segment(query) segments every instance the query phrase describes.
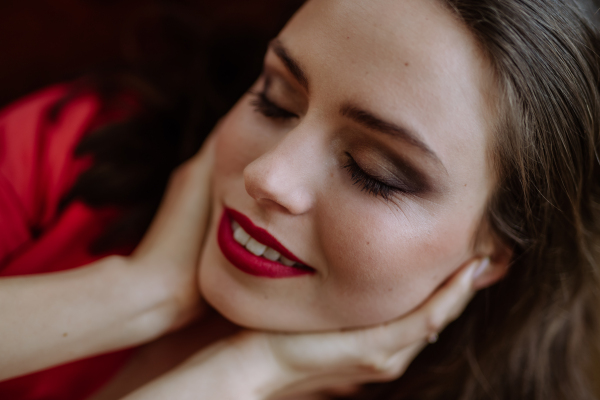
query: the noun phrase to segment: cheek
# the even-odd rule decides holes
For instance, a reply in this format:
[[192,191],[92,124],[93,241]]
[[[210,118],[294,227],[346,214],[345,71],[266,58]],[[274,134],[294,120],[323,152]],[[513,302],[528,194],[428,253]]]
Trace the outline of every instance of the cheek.
[[327,254],[329,268],[327,281],[330,286],[328,302],[335,303],[337,310],[346,310],[346,319],[362,320],[369,319],[371,323],[385,321],[406,313],[422,302],[470,256],[472,224],[458,224],[460,211],[431,214],[418,207],[399,206],[404,210],[394,209],[395,205],[387,207],[374,198],[370,207],[361,200],[354,203],[350,201],[338,202],[338,209],[331,219],[326,219],[323,225],[328,228],[321,233],[323,247]]

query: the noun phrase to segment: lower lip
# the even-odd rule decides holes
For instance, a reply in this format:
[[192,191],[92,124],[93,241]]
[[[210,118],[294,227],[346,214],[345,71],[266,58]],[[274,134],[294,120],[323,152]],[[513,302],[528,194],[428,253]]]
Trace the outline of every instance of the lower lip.
[[221,218],[218,231],[218,244],[225,258],[241,271],[254,276],[272,278],[287,278],[313,274],[315,272],[311,269],[305,269],[286,265],[252,254],[234,239],[231,224],[231,218],[225,209]]

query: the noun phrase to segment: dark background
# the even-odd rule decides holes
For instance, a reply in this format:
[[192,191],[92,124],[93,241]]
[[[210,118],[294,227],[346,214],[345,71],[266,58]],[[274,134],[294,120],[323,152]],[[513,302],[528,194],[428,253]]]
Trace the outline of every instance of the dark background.
[[268,39],[276,35],[285,22],[302,1],[297,0],[74,0],[1,0],[0,5],[0,108],[28,93],[53,83],[71,80],[96,70],[126,66],[132,56],[130,42],[148,16],[168,10],[186,18],[208,34],[215,48],[220,50],[215,57],[221,57],[216,64],[220,77],[232,81],[234,95],[242,91],[250,79],[254,78]]

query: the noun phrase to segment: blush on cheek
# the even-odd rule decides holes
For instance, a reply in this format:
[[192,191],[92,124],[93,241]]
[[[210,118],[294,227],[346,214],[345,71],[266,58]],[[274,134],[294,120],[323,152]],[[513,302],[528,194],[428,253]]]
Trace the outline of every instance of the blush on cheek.
[[323,235],[324,245],[328,255],[331,291],[328,302],[334,303],[337,310],[343,310],[344,323],[359,326],[387,321],[409,312],[421,303],[463,263],[470,247],[470,236],[467,229],[452,229],[451,221],[423,221],[419,224],[413,224],[389,217],[389,213],[379,215],[375,213],[367,214],[363,212],[362,218],[355,213],[347,214],[355,218],[339,218],[326,224],[330,233]]

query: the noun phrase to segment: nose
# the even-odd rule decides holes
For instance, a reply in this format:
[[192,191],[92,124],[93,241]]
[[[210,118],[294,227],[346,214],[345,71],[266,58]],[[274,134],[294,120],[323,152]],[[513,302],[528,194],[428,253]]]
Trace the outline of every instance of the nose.
[[299,131],[293,131],[287,133],[274,147],[246,166],[244,170],[244,179],[246,191],[263,207],[278,208],[295,215],[301,215],[311,210],[314,205],[319,183],[319,177],[324,171],[324,164],[320,155],[318,137]]

